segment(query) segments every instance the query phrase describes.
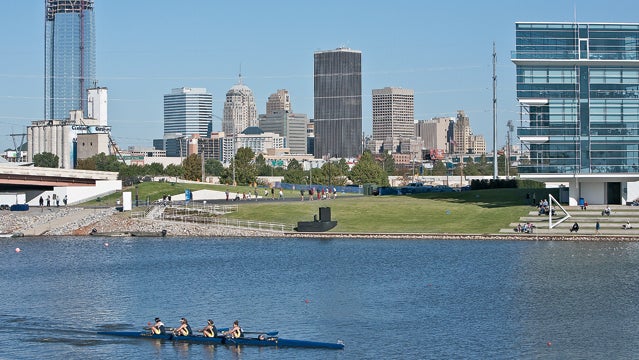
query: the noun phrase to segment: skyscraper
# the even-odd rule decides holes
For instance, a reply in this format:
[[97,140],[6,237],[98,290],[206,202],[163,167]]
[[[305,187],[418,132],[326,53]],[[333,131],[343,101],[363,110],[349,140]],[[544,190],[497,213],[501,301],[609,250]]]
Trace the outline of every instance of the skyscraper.
[[266,115],[273,114],[276,112],[281,111],[291,112],[291,105],[288,90],[283,89],[279,89],[277,92],[270,95],[266,104]]
[[177,134],[187,136],[197,134],[203,137],[207,136],[209,124],[212,120],[212,95],[206,92],[206,88],[191,88],[183,87],[172,89],[172,93],[164,95],[164,133],[165,137],[173,137]]
[[46,0],[45,5],[45,91],[44,95],[45,103],[45,120],[63,120],[69,118],[69,110],[83,110],[86,117],[87,89],[95,87],[96,73],[95,29],[93,0]]
[[314,147],[314,156],[318,158],[326,156],[341,158],[351,158],[359,156],[362,151],[362,112],[361,51],[352,50],[347,48],[339,48],[334,50],[314,52],[314,130],[315,134]]
[[259,127],[266,132],[272,132],[281,135],[285,140],[284,147],[289,148],[292,154],[307,154],[307,131],[308,119],[306,114],[296,114],[291,112],[291,106],[290,97],[288,91],[280,88],[277,92],[270,95],[266,104],[267,113],[258,115]]
[[552,23],[516,22],[516,50],[511,58],[516,67],[516,89],[521,111],[517,135],[530,155],[529,161],[520,163],[518,170],[522,177],[546,181],[569,183],[569,205],[577,205],[579,198],[586,198],[590,204],[619,204],[637,198],[639,191],[628,183],[636,181],[639,163],[639,24],[583,23]]
[[385,87],[384,89],[372,89],[373,122],[372,132],[373,140],[384,140],[389,137],[398,138],[413,138],[415,133],[414,114],[414,91],[411,89],[407,89],[391,87]]
[[231,136],[239,134],[248,127],[258,126],[257,113],[256,105],[253,93],[250,88],[243,84],[240,75],[239,83],[231,87],[226,94],[226,99],[224,105],[223,124],[223,130],[227,136]]

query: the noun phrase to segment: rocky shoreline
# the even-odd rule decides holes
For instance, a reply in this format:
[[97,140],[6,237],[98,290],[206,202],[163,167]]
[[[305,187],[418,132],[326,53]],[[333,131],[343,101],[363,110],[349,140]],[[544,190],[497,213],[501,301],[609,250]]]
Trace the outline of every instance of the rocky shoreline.
[[[41,236],[78,236],[89,235],[94,228],[99,232],[159,232],[166,229],[168,236],[203,237],[244,237],[277,236],[282,234],[278,232],[271,232],[267,230],[259,230],[243,229],[234,227],[195,223],[189,223],[142,218],[132,218],[127,214],[118,212],[112,208],[90,209],[68,207],[70,208],[60,208],[37,208],[24,212],[7,212],[2,214],[2,220],[0,224],[0,233],[14,233],[29,234],[36,228],[45,226]],[[68,220],[64,219],[75,216],[77,219]]]
[[336,232],[320,233],[305,233],[258,230],[211,224],[193,223],[144,218],[132,218],[126,213],[117,212],[114,208],[47,207],[43,208],[33,208],[25,212],[0,212],[0,233],[9,234],[31,234],[35,231],[36,235],[49,236],[80,236],[89,235],[94,228],[98,232],[159,232],[166,229],[168,237],[282,237],[334,239],[339,238],[364,239],[432,239],[455,240],[510,240],[533,241],[619,241],[634,242],[639,241],[639,237],[633,236],[605,235],[564,235],[534,234],[471,234],[429,233],[340,233]]

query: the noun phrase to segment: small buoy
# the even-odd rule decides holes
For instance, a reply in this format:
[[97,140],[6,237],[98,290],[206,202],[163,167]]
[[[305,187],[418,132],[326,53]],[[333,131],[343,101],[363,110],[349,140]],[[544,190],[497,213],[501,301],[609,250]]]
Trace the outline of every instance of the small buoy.
[[21,250],[18,246],[15,250],[16,253],[20,253],[21,251]]
[[304,300],[306,304],[310,303],[310,300],[308,299],[306,299]]
[[547,344],[548,347],[552,346],[552,342],[548,341]]
[[107,243],[106,241],[104,244],[105,247],[108,247],[109,245],[108,241]]

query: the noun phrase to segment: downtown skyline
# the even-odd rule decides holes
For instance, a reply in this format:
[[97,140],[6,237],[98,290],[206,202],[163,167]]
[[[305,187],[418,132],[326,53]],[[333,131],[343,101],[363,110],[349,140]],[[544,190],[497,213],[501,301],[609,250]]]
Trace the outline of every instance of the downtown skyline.
[[[288,89],[294,111],[313,117],[313,52],[345,46],[362,51],[362,128],[368,137],[372,131],[372,90],[392,86],[415,90],[415,120],[426,120],[439,116],[455,116],[457,110],[463,110],[470,117],[474,133],[484,135],[492,151],[492,41],[497,47],[497,89],[498,148],[505,143],[507,120],[519,121],[515,87],[515,66],[509,61],[514,48],[515,21],[573,21],[575,17],[579,22],[634,22],[639,5],[631,1],[540,1],[523,13],[518,2],[500,1],[487,4],[459,1],[440,3],[386,2],[344,3],[329,1],[316,8],[302,2],[284,1],[274,5],[255,1],[238,4],[196,1],[178,7],[167,1],[95,0],[96,41],[96,70],[98,85],[109,88],[109,121],[115,141],[122,147],[133,145],[151,146],[153,138],[161,138],[163,131],[163,95],[175,87],[204,87],[213,95],[213,114],[222,118],[225,94],[236,83],[241,70],[243,83],[254,92],[258,113],[265,113],[267,97],[279,89]],[[2,30],[13,35],[3,40],[7,55],[0,60],[0,151],[13,146],[9,134],[24,132],[31,121],[42,120],[44,83],[44,8],[41,0],[12,2],[2,20]],[[221,121],[213,122],[213,130],[221,130]]]

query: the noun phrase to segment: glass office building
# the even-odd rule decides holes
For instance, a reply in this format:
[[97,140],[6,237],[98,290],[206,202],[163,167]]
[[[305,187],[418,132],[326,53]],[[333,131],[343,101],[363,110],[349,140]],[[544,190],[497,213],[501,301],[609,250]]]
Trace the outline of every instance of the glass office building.
[[[516,87],[520,110],[520,123],[517,132],[524,150],[529,150],[530,161],[520,163],[519,174],[571,174],[575,176],[613,174],[631,174],[639,171],[639,24],[591,23],[548,23],[522,22],[516,24],[516,49],[511,58],[516,67],[517,82]],[[612,183],[602,180],[604,187],[602,201],[614,203],[621,199],[623,180]],[[597,182],[593,176],[589,181]]]
[[190,88],[185,87],[172,89],[172,93],[164,95],[164,135],[169,137],[178,135],[181,136],[190,136],[197,133],[200,137],[205,137],[210,134],[209,130],[212,119],[212,107],[213,101],[212,94],[208,93],[205,88]]
[[95,87],[96,73],[94,5],[94,0],[45,0],[45,31],[45,120],[63,120],[69,118],[69,110],[83,110],[86,117],[87,88]]
[[361,51],[357,51],[346,48],[339,48],[335,50],[314,52],[314,130],[315,134],[314,151],[315,158],[327,157],[338,158],[353,158],[359,156],[362,152],[362,93],[361,70]]

